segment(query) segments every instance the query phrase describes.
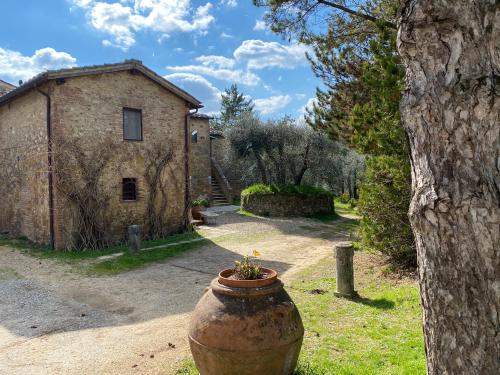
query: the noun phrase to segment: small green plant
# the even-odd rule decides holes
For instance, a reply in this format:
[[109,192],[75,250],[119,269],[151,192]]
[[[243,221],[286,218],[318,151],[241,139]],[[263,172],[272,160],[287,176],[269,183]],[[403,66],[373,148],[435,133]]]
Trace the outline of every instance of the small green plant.
[[237,279],[242,280],[254,280],[263,278],[264,273],[260,265],[254,264],[253,259],[256,257],[260,256],[260,253],[254,249],[253,256],[245,255],[241,261],[235,261],[235,264],[233,276]]
[[209,201],[207,199],[201,198],[200,199],[196,199],[192,201],[192,206],[195,207],[208,207],[209,205]]
[[350,199],[350,197],[348,193],[345,193],[341,194],[338,198],[338,199],[341,203],[345,204],[349,203]]
[[351,209],[353,209],[357,207],[357,199],[356,201],[353,197],[352,199],[350,199],[348,203]]

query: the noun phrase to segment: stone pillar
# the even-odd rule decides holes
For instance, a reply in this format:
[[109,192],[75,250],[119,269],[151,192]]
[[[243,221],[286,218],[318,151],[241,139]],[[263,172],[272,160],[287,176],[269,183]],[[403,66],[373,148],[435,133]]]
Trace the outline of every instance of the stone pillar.
[[128,228],[128,241],[130,252],[133,254],[138,254],[140,250],[141,245],[140,226],[138,225],[130,225]]
[[354,250],[351,242],[343,242],[336,245],[336,291],[334,294],[339,297],[353,297],[357,296],[357,292],[354,289],[354,281],[353,260]]

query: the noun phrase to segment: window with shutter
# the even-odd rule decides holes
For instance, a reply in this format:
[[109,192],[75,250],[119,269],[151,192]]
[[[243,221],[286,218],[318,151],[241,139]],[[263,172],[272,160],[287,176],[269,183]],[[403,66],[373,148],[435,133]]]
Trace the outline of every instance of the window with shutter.
[[127,108],[123,108],[123,136],[124,140],[142,141],[142,111],[137,109]]

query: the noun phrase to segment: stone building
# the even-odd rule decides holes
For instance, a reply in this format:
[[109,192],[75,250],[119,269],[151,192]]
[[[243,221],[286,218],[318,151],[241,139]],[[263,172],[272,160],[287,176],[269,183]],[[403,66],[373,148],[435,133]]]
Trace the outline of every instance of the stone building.
[[77,247],[87,243],[89,235],[99,235],[106,244],[124,240],[127,226],[131,224],[142,224],[146,232],[163,235],[184,229],[188,222],[188,214],[191,197],[211,197],[208,117],[194,114],[203,106],[196,98],[161,77],[136,60],[127,60],[123,63],[49,71],[37,76],[16,88],[0,81],[0,153],[0,231],[27,237],[34,242],[47,243],[61,249]]

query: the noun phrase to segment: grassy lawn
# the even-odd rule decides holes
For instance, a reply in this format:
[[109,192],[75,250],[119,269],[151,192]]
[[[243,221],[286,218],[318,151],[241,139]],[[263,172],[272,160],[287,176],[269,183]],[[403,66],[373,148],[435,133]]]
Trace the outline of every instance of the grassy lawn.
[[[163,239],[143,241],[141,248],[144,249],[154,247],[154,249],[141,251],[137,256],[130,253],[126,244],[122,244],[95,251],[62,251],[52,250],[46,247],[33,244],[28,240],[24,238],[10,238],[0,234],[0,246],[3,245],[16,248],[29,255],[47,259],[51,259],[74,265],[80,272],[90,275],[108,275],[123,272],[141,267],[149,263],[162,261],[181,253],[198,247],[206,244],[209,240],[204,238],[198,231],[190,232],[172,235]],[[109,259],[101,260],[96,258],[122,253]],[[193,241],[193,242],[174,244],[183,241]]]
[[[352,300],[334,297],[333,293],[335,289],[334,266],[332,258],[302,272],[287,289],[300,310],[306,331],[299,367],[294,375],[372,374],[391,374],[396,375],[425,374],[425,361],[421,322],[420,299],[417,283],[411,279],[395,280],[384,276],[380,271],[380,259],[358,251],[355,262],[356,288],[361,297]],[[191,360],[187,359],[176,374],[195,375],[197,372]]]

